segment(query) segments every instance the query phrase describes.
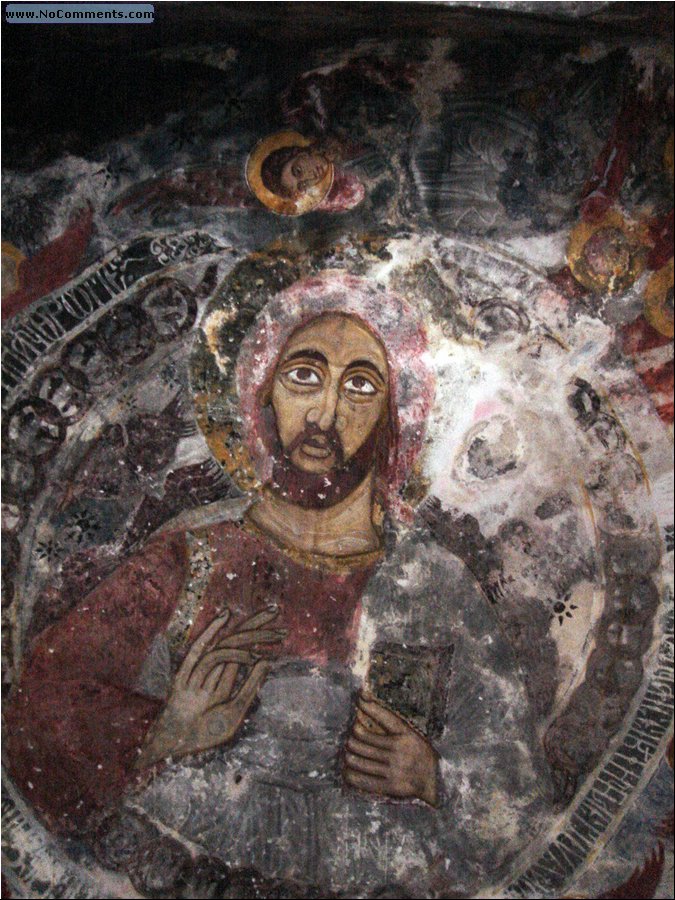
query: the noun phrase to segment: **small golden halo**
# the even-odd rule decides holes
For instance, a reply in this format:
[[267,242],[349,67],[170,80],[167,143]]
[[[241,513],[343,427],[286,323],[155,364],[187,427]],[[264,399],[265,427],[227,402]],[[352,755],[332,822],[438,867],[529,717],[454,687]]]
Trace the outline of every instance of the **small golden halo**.
[[673,338],[675,332],[674,327],[673,306],[674,266],[672,257],[668,263],[652,275],[645,289],[645,315],[649,323],[660,333],[668,338]]
[[333,184],[334,172],[333,164],[328,159],[326,173],[320,182],[304,191],[298,198],[294,199],[281,196],[268,189],[263,182],[261,171],[264,162],[270,154],[277,150],[288,147],[310,148],[314,142],[295,131],[283,130],[260,140],[251,152],[246,163],[246,180],[250,189],[266,208],[280,215],[291,216],[299,216],[316,208],[328,194]]
[[9,242],[2,241],[1,245],[2,267],[2,296],[7,296],[20,288],[21,282],[19,271],[20,265],[26,258],[24,254],[17,248]]
[[646,236],[644,227],[627,222],[618,210],[610,210],[598,221],[593,223],[582,221],[573,230],[570,236],[567,255],[568,264],[576,280],[595,293],[620,293],[634,284],[646,268]]

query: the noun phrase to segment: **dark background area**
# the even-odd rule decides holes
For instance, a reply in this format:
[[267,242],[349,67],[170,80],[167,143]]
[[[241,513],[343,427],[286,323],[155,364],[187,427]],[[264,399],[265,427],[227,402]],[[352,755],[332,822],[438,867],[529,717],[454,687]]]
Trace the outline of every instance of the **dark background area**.
[[499,41],[500,53],[484,55],[483,64],[497,74],[510,71],[509,43],[518,54],[553,43],[560,49],[583,40],[619,41],[627,36],[660,38],[673,32],[672,3],[558,3],[473,5],[430,3],[184,3],[156,2],[154,23],[134,25],[22,25],[5,23],[3,2],[2,42],[3,166],[25,171],[47,164],[65,152],[87,157],[102,143],[162,121],[170,113],[180,111],[197,112],[206,109],[234,87],[232,79],[245,81],[247,71],[226,72],[200,62],[160,58],[158,50],[212,43],[247,48],[246,60],[256,60],[256,74],[271,74],[271,83],[286,84],[302,67],[305,53],[322,46],[352,45],[361,38],[414,39],[448,35],[471,41]]

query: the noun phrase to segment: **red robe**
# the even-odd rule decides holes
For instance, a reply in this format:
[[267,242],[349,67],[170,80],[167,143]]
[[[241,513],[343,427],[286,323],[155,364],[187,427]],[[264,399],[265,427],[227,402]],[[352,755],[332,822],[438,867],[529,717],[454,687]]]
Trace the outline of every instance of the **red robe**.
[[[39,635],[27,655],[22,677],[5,711],[7,746],[12,776],[36,810],[55,828],[72,831],[83,827],[90,816],[117,801],[136,777],[133,766],[148,729],[162,708],[164,702],[141,692],[136,685],[155,638],[166,631],[179,604],[189,573],[189,554],[185,532],[170,532],[157,536],[56,623]],[[372,565],[344,575],[297,563],[266,539],[248,532],[238,523],[220,523],[202,531],[208,534],[213,568],[189,634],[190,642],[227,606],[235,621],[274,602],[281,608],[274,626],[288,629],[288,636],[275,652],[285,657],[309,659],[320,666],[333,662],[347,662],[353,649],[360,613],[360,598],[372,570]]]

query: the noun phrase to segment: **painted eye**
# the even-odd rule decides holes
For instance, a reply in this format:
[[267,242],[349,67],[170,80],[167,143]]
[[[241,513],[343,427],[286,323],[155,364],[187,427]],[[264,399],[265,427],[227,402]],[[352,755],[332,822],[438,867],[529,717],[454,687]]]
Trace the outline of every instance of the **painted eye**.
[[312,387],[320,385],[321,381],[319,374],[313,369],[304,366],[302,367],[298,367],[287,372],[287,377],[292,383],[303,386],[312,386]]
[[347,392],[361,396],[371,396],[376,393],[376,389],[370,380],[360,375],[353,375],[344,384],[345,389]]

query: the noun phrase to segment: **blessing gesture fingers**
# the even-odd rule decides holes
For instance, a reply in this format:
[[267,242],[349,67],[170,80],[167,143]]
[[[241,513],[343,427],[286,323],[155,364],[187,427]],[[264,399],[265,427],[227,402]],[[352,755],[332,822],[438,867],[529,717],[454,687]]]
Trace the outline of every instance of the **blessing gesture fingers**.
[[[226,629],[229,613],[216,619],[194,643],[178,675],[184,677],[186,687],[192,686],[216,693],[221,697],[227,698],[234,686],[241,665],[255,665],[261,658],[260,654],[246,648],[281,642],[286,635],[286,630],[266,628],[278,615],[278,608],[270,606],[243,621],[235,628]],[[215,638],[225,629],[225,634],[215,643]]]
[[359,697],[352,732],[346,744],[343,775],[346,783],[352,787],[367,793],[402,799],[420,799],[433,806],[438,805],[437,770],[437,755],[427,740],[402,718],[363,693]]
[[[213,748],[229,741],[235,736],[270,669],[270,663],[253,649],[282,641],[287,632],[267,627],[279,615],[276,607],[268,607],[243,621],[235,628],[226,628],[230,617],[229,612],[217,617],[194,642],[179,669],[165,707],[149,733],[137,764],[140,769],[170,756],[180,756]],[[248,671],[240,679],[242,666]]]

